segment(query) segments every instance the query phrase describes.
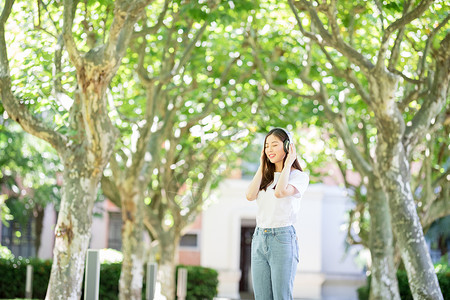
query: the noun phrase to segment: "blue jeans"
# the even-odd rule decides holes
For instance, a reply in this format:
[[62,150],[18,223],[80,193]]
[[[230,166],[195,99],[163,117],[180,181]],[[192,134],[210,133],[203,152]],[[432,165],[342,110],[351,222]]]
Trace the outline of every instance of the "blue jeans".
[[298,263],[299,259],[298,250],[298,245],[295,228],[292,226],[276,228],[261,228],[257,227],[253,235],[251,251],[251,267],[253,287],[256,300],[287,300],[293,299],[292,291]]

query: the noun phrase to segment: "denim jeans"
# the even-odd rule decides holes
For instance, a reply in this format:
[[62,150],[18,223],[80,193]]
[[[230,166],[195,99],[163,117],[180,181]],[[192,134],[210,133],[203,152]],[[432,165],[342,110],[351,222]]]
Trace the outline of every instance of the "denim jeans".
[[295,229],[293,226],[276,228],[261,228],[257,227],[253,235],[251,254],[251,267],[253,287],[255,296],[255,300],[288,300],[293,299],[292,291],[298,263],[299,259],[298,250],[298,244]]

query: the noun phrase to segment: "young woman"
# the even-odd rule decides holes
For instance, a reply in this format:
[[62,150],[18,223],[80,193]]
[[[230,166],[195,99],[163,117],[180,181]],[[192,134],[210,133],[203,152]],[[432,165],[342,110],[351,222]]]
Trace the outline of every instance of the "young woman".
[[246,196],[249,201],[257,200],[258,209],[256,221],[257,225],[252,239],[251,262],[252,281],[256,300],[282,300],[293,299],[292,290],[298,262],[298,244],[294,224],[299,207],[299,202],[309,183],[309,176],[303,172],[297,159],[296,152],[291,136],[287,130],[280,128],[275,128],[266,135],[260,159],[260,165],[254,177],[247,190]]

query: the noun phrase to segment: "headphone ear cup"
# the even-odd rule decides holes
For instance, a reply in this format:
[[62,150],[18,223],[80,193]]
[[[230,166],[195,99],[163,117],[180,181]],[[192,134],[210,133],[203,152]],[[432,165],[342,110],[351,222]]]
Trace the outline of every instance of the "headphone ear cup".
[[289,151],[289,147],[290,143],[289,139],[286,139],[283,144],[285,153],[288,153]]

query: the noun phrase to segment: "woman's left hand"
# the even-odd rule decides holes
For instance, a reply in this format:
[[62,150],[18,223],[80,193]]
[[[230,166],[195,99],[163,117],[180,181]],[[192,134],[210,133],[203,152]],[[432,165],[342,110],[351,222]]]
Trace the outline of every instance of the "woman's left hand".
[[285,162],[285,166],[292,166],[292,165],[297,158],[296,151],[295,147],[294,147],[293,143],[290,143],[289,147],[289,151],[287,155],[287,157]]

